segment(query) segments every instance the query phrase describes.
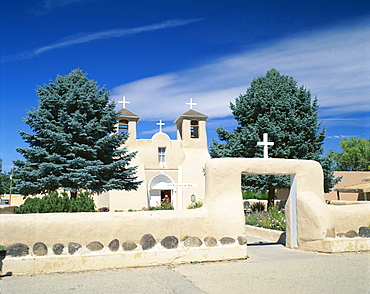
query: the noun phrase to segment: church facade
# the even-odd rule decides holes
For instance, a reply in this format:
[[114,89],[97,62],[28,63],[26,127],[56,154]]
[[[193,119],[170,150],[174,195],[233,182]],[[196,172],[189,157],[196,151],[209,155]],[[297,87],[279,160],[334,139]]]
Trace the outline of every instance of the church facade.
[[193,104],[191,100],[189,110],[178,117],[175,122],[177,130],[177,140],[171,140],[169,136],[162,131],[162,122],[158,123],[160,131],[153,135],[151,139],[137,139],[136,127],[139,121],[140,117],[127,109],[124,104],[117,126],[118,132],[125,132],[130,135],[122,147],[127,147],[129,152],[138,152],[131,162],[131,166],[137,166],[137,172],[138,180],[143,181],[137,191],[126,191],[112,190],[95,197],[97,207],[109,207],[110,211],[140,210],[152,206],[160,205],[162,201],[170,201],[175,209],[186,209],[194,201],[204,200],[205,184],[204,165],[209,156],[207,145],[206,120],[207,116],[192,109]]

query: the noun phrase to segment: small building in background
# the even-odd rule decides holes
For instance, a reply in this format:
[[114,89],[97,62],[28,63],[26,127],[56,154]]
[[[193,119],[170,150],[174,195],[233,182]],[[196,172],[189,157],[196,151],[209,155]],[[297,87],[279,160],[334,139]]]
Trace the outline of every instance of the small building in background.
[[[360,184],[365,179],[370,177],[370,171],[334,171],[334,177],[342,177],[341,181],[333,187],[331,192],[325,194],[325,200],[329,201],[333,200],[354,201],[361,201],[365,200],[362,188],[360,187],[356,192],[356,187],[351,188],[347,186],[350,186]],[[288,199],[289,193],[289,189],[279,189],[277,195],[277,199],[284,200]],[[367,193],[367,201],[370,201],[370,198]],[[342,188],[346,189],[346,192],[341,192]],[[338,200],[338,189],[340,195]]]

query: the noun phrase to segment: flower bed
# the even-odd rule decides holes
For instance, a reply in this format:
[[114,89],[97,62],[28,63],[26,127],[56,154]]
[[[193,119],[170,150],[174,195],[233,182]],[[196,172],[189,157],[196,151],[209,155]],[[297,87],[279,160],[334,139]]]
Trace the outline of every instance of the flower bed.
[[259,211],[254,211],[250,214],[246,214],[246,225],[248,225],[260,227],[268,229],[278,230],[281,231],[285,231],[286,229],[286,222],[285,213],[284,209],[280,209],[279,210],[277,206],[275,206],[268,209],[267,212]]

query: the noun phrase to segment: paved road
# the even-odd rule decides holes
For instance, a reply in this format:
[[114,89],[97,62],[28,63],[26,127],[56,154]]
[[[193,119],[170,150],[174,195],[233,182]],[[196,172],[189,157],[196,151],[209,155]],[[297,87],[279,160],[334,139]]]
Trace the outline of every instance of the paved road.
[[244,260],[221,262],[214,262],[145,268],[133,268],[112,270],[70,273],[30,276],[2,276],[0,282],[0,294],[25,293],[90,293],[194,293],[256,293],[260,294],[267,293],[368,293],[370,288],[369,276],[370,272],[370,253],[330,254],[322,254],[296,251],[288,249],[278,244],[266,244],[266,241],[257,238],[249,237],[248,259]]

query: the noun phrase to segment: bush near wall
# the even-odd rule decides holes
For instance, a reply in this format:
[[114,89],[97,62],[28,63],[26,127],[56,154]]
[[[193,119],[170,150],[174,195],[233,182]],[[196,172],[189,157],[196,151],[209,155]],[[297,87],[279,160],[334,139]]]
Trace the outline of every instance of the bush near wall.
[[163,202],[161,204],[153,207],[149,207],[148,210],[174,210],[174,208],[172,204],[171,203]]
[[41,198],[27,198],[25,202],[19,208],[15,209],[15,214],[40,213],[46,213],[69,212],[94,212],[94,202],[87,192],[80,193],[77,198],[69,198],[66,192],[64,192],[60,195],[56,192],[52,192],[50,195],[46,195]]
[[267,200],[268,196],[267,191],[260,191],[254,190],[256,191],[248,190],[246,190],[242,191],[243,200],[250,199]]
[[187,208],[188,209],[194,209],[199,208],[203,206],[203,202],[201,201],[194,201],[196,202],[192,202]]

